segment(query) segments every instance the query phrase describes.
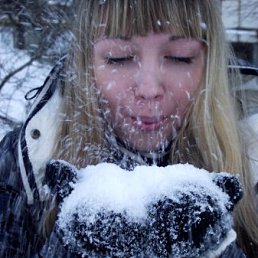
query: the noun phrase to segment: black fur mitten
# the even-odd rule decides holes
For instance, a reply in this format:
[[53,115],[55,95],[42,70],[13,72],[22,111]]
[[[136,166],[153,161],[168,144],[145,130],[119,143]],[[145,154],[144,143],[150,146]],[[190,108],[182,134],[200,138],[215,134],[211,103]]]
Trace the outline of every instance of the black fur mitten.
[[226,173],[209,173],[203,170],[199,170],[189,165],[173,165],[166,168],[148,167],[139,167],[133,172],[124,171],[112,164],[101,164],[97,166],[90,166],[78,174],[78,181],[67,191],[72,193],[64,199],[54,233],[66,248],[66,252],[80,257],[177,257],[186,258],[219,256],[227,246],[233,242],[236,236],[232,226],[232,220],[231,213],[235,204],[239,201],[242,195],[241,187],[237,178]]
[[56,196],[56,200],[58,205],[62,202],[64,198],[70,194],[73,188],[72,184],[76,182],[77,176],[77,170],[74,166],[67,162],[60,160],[50,160],[47,165],[46,167],[45,182],[50,187],[52,194]]

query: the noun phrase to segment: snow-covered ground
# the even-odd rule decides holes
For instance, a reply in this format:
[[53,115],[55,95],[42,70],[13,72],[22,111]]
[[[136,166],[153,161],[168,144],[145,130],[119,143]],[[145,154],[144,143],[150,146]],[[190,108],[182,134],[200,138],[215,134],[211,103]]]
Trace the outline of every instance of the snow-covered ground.
[[[41,64],[37,62],[33,62],[31,65],[22,70],[16,74],[9,80],[5,83],[3,88],[0,91],[0,117],[5,117],[6,116],[14,121],[21,122],[25,119],[28,107],[30,103],[25,100],[24,96],[30,89],[41,86],[43,82],[51,68],[51,67],[45,64]],[[12,35],[11,31],[0,32],[0,83],[2,82],[6,75],[13,71],[24,64],[29,60],[29,56],[23,51],[13,48],[13,44]],[[4,136],[7,131],[11,130],[11,128],[0,120],[0,139]]]

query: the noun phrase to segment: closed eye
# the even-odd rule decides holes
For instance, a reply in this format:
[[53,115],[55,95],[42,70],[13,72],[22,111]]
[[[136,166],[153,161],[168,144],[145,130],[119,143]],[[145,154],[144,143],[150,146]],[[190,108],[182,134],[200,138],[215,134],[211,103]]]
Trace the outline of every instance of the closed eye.
[[106,58],[106,62],[107,64],[116,65],[118,64],[121,65],[129,61],[131,61],[135,58],[132,56],[127,56],[123,57],[108,57]]
[[165,56],[165,59],[167,59],[171,61],[176,63],[180,63],[191,64],[193,61],[193,57],[186,57],[170,56]]

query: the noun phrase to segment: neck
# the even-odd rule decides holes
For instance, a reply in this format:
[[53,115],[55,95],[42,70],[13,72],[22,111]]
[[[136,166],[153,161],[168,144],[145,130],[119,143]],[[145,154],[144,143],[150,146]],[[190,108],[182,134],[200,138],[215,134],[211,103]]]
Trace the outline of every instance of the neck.
[[171,144],[169,144],[165,147],[158,149],[154,151],[141,151],[135,150],[129,147],[123,142],[118,139],[113,138],[111,143],[109,140],[109,143],[111,147],[111,151],[113,159],[114,160],[110,159],[110,162],[112,162],[116,163],[123,168],[131,170],[135,167],[139,165],[143,165],[150,166],[150,165],[165,166],[169,164],[169,158],[171,146]]
[[106,162],[114,163],[127,170],[133,170],[136,166],[143,165],[149,166],[152,165],[162,166],[166,166],[170,163],[169,160],[171,149],[172,141],[168,144],[156,150],[150,151],[139,151],[134,149],[129,146],[123,141],[122,141],[115,136],[109,124],[106,129],[105,137],[107,144],[109,146],[109,154],[107,158],[106,157]]

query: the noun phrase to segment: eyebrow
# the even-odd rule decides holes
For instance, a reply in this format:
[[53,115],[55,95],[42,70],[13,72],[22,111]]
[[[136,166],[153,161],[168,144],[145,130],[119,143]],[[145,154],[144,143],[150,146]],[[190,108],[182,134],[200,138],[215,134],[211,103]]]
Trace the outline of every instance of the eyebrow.
[[107,38],[112,40],[113,38],[114,40],[117,39],[125,41],[128,41],[132,39],[132,37],[120,36],[116,36],[116,37]]
[[188,39],[186,37],[182,36],[177,36],[173,35],[169,37],[169,41],[174,41],[182,39]]
[[169,37],[168,41],[170,42],[174,42],[181,39],[190,41],[192,40],[196,40],[200,42],[206,46],[207,46],[207,41],[202,39],[188,37],[182,36],[177,36],[173,35]]
[[[111,40],[117,40],[128,41],[132,40],[132,37],[122,36],[116,36],[114,37],[106,38],[104,39]],[[182,39],[192,39],[184,36],[175,35],[171,35],[170,37],[169,35],[168,41],[172,42]]]
[[[174,41],[182,39],[187,39],[187,38],[183,36],[179,36],[173,35],[169,37],[169,41]],[[112,38],[115,39],[120,39],[126,41],[128,41],[132,39],[132,37],[120,36]]]

